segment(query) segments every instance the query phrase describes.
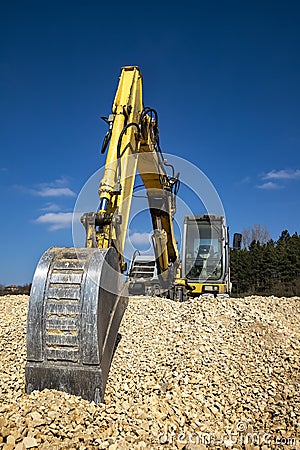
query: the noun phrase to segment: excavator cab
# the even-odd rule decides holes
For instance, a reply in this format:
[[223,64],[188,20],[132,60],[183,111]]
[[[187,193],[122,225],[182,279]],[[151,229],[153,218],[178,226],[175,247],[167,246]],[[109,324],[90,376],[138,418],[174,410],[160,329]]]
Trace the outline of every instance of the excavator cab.
[[187,283],[194,288],[189,294],[198,295],[211,293],[215,295],[229,293],[230,288],[229,283],[229,266],[228,243],[228,229],[226,226],[224,216],[219,216],[208,214],[196,216],[189,216],[185,217],[183,234],[182,257],[182,277],[186,279]]

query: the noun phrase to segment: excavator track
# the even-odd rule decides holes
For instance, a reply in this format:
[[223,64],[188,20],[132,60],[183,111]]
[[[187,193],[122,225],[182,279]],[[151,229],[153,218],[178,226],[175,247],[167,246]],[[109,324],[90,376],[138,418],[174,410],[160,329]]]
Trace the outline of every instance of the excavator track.
[[89,248],[62,248],[52,247],[43,254],[36,269],[32,284],[28,313],[27,336],[27,361],[25,369],[26,392],[30,393],[34,390],[55,389],[73,394],[98,404],[104,400],[105,387],[118,334],[118,329],[127,305],[127,297],[121,294],[121,282],[117,252],[112,248],[107,249]]

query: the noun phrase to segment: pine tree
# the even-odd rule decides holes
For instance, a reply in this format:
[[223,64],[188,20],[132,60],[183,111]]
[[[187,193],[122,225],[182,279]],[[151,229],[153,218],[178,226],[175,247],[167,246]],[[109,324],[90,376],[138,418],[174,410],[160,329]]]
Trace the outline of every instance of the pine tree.
[[247,295],[251,294],[272,295],[284,296],[293,295],[300,295],[300,237],[296,232],[291,236],[287,230],[283,230],[277,242],[270,239],[265,243],[254,240],[245,248],[241,250],[231,251],[231,278],[233,286],[232,294],[239,295]]

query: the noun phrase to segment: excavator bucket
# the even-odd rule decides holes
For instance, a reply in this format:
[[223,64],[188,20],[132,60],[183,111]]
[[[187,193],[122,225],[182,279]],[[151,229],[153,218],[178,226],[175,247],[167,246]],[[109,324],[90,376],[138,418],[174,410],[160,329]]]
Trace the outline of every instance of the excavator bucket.
[[121,279],[117,254],[113,248],[106,249],[90,248],[60,248],[52,247],[44,253],[39,262],[34,275],[29,302],[27,332],[27,361],[25,369],[26,392],[30,394],[33,390],[54,389],[74,394],[97,404],[103,401],[109,370],[117,339],[118,329],[127,305],[127,297],[123,295],[121,288]]

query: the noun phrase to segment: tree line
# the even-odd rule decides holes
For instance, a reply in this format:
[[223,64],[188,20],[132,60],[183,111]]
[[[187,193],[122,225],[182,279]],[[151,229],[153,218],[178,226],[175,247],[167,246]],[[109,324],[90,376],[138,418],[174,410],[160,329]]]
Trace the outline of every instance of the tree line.
[[[290,235],[288,230],[284,230],[277,241],[272,240],[264,229],[258,227],[258,233],[249,232],[249,229],[242,233],[243,237],[243,248],[239,250],[231,250],[231,271],[232,295],[240,296],[257,294],[262,295],[289,296],[300,296],[300,236],[296,233]],[[251,240],[252,235],[257,238]]]
[[19,285],[13,285],[7,286],[0,284],[0,296],[9,295],[18,295],[22,294],[25,295],[29,295],[31,287],[31,284]]

